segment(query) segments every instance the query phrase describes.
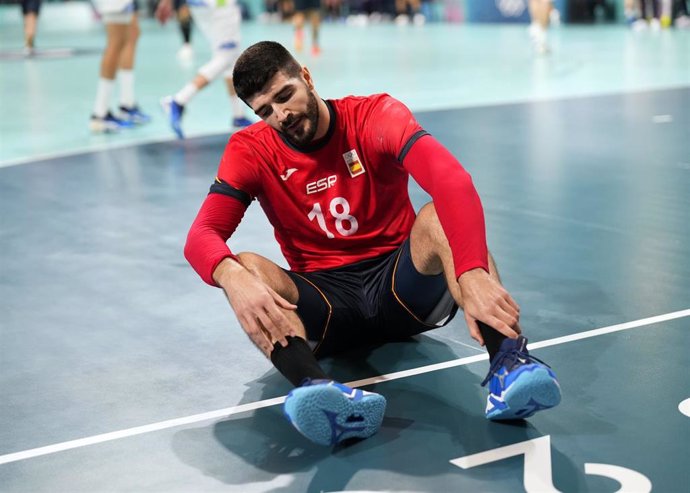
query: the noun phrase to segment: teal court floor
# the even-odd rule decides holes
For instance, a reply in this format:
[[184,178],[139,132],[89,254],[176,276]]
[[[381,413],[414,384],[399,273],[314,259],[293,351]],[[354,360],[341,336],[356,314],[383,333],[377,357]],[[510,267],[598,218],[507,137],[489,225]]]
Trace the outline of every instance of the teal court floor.
[[[386,91],[407,102],[428,131],[444,143],[470,171],[484,203],[489,243],[507,286],[522,307],[522,321],[534,354],[554,366],[565,396],[560,406],[517,424],[488,423],[483,417],[485,391],[479,385],[489,367],[482,351],[469,337],[461,316],[444,328],[417,338],[324,362],[333,377],[385,394],[389,403],[382,429],[374,437],[347,447],[328,449],[307,442],[283,420],[280,404],[289,387],[245,338],[221,293],[203,284],[181,256],[186,232],[212,180],[228,134],[229,105],[219,83],[195,99],[184,121],[191,138],[175,141],[156,107],[158,98],[177,89],[194,71],[176,61],[177,32],[144,20],[139,61],[139,102],[155,116],[152,124],[115,136],[91,136],[87,130],[103,33],[95,26],[70,32],[47,26],[39,35],[39,48],[79,50],[67,58],[0,59],[1,101],[0,216],[0,490],[9,492],[202,491],[265,492],[394,491],[398,492],[629,491],[684,492],[690,482],[690,360],[690,73],[688,32],[632,33],[621,26],[563,27],[553,33],[553,52],[545,58],[532,55],[524,26],[428,25],[422,28],[324,26],[324,55],[317,59],[304,56],[323,98]],[[252,250],[283,262],[259,208],[253,205],[230,244],[237,251]],[[288,26],[252,23],[243,30],[246,43],[268,38],[290,43]],[[20,26],[0,29],[2,53],[19,49]],[[412,202],[419,208],[428,198],[411,182]],[[197,63],[209,53],[196,37]]]

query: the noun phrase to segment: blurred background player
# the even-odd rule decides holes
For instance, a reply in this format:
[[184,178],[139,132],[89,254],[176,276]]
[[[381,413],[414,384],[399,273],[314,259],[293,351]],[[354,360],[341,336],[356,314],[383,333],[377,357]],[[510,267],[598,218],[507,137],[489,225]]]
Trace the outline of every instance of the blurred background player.
[[[90,121],[90,130],[96,133],[104,133],[115,132],[121,129],[148,122],[151,118],[142,112],[135,102],[134,87],[134,65],[137,43],[140,32],[137,15],[138,6],[134,0],[97,0],[95,5],[106,29],[107,40],[101,61],[99,78],[95,103]],[[109,109],[116,74],[118,76],[120,87],[120,98],[119,113],[116,117]]]
[[305,19],[308,15],[312,30],[312,37],[311,54],[317,57],[321,52],[319,41],[319,35],[321,19],[321,0],[294,0],[294,13],[293,17],[294,33],[294,44],[296,52],[302,52],[304,45],[304,27]]
[[24,35],[24,56],[32,56],[34,52],[35,37],[38,17],[42,0],[21,0],[21,5],[23,17]]
[[540,54],[544,54],[550,51],[547,38],[547,33],[552,7],[552,0],[529,0],[528,8],[531,21],[529,32],[536,52]]
[[[170,125],[178,138],[183,139],[184,135],[181,125],[182,116],[185,107],[196,94],[223,73],[231,103],[233,116],[232,127],[243,128],[253,123],[245,117],[244,106],[236,95],[232,80],[232,71],[236,60],[240,52],[240,38],[241,12],[235,0],[187,0],[193,22],[199,28],[211,45],[213,58],[200,68],[194,78],[173,95],[162,98],[161,105],[169,120]],[[172,14],[172,0],[161,0],[156,11],[156,18],[164,24]]]
[[192,20],[190,10],[186,0],[174,0],[174,8],[183,40],[183,44],[177,54],[179,59],[186,61],[193,59],[193,49],[191,43]]
[[395,0],[395,6],[396,14],[395,23],[398,25],[406,25],[410,23],[410,17],[415,25],[423,25],[427,19],[420,13],[421,4],[420,0]]

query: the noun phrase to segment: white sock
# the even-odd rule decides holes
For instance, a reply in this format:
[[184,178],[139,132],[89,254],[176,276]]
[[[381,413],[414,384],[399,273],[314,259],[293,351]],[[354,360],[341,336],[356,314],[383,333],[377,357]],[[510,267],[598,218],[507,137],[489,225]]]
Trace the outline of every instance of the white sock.
[[105,117],[109,109],[110,101],[114,84],[114,80],[110,79],[107,79],[100,77],[97,88],[97,93],[93,111],[93,115],[100,118]]
[[187,104],[198,91],[198,89],[194,84],[190,82],[185,86],[175,95],[173,99],[179,104],[183,106]]
[[128,70],[118,69],[118,77],[120,88],[120,106],[131,108],[135,105],[134,86],[134,74],[132,70]]
[[236,118],[244,117],[244,104],[237,95],[230,95],[231,105],[232,107],[233,117]]

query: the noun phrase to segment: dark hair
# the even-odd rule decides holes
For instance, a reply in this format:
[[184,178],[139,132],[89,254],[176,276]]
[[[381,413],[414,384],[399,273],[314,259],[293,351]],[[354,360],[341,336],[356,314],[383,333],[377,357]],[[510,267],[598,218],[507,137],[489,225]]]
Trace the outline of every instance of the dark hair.
[[248,47],[240,56],[235,64],[233,72],[233,83],[239,98],[248,104],[247,101],[262,90],[269,81],[280,71],[291,77],[296,77],[301,73],[302,67],[294,58],[287,49],[277,42],[269,41],[262,41]]

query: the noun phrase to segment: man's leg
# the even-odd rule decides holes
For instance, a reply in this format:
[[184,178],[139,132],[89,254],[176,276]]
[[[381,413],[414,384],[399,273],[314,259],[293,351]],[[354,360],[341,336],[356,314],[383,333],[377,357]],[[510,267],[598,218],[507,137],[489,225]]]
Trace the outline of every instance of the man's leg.
[[[487,402],[486,417],[492,419],[515,419],[528,417],[540,410],[556,406],[560,401],[560,388],[554,374],[548,366],[530,356],[526,348],[527,340],[520,334],[517,339],[509,339],[486,324],[479,323],[479,329],[490,356],[491,367],[487,376],[482,385],[490,382]],[[419,273],[430,275],[435,275],[444,272],[451,294],[459,306],[463,307],[462,294],[456,279],[451,250],[433,205],[429,203],[422,208],[413,227],[410,238],[412,262]],[[493,259],[489,258],[490,276],[500,283],[499,276]],[[522,333],[517,321],[511,327],[518,333]]]
[[[290,323],[294,328],[299,337],[288,337],[288,345],[284,347],[274,341],[274,348],[270,355],[270,359],[274,365],[293,385],[298,386],[306,379],[328,379],[306,341],[306,331],[303,322],[294,310],[282,310]],[[259,255],[251,253],[239,253],[238,259],[242,265],[289,302],[296,304],[299,298],[297,287],[290,277],[278,265]]]
[[[378,394],[350,388],[328,378],[319,365],[306,340],[307,331],[302,321],[295,311],[283,310],[286,316],[295,329],[299,337],[288,337],[288,345],[284,347],[276,343],[270,355],[271,360],[275,367],[297,387],[287,395],[284,407],[284,412],[290,423],[303,435],[314,442],[323,445],[334,445],[349,438],[366,438],[376,433],[381,425],[385,411],[386,401],[384,397]],[[242,253],[237,256],[240,263],[286,300],[293,304],[300,303],[300,291],[288,274],[270,260],[252,253]],[[308,309],[302,302],[298,309]]]
[[[425,275],[436,275],[444,272],[450,292],[459,307],[463,308],[462,293],[455,278],[452,253],[444,232],[437,215],[433,203],[428,203],[420,210],[410,236],[412,260],[417,271]],[[482,337],[491,358],[497,353],[505,336],[480,321],[479,326]],[[500,277],[493,258],[489,253],[489,275],[500,283]],[[522,333],[518,322],[511,327],[518,333]]]

